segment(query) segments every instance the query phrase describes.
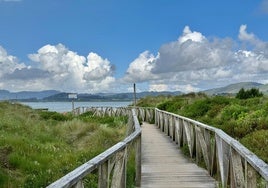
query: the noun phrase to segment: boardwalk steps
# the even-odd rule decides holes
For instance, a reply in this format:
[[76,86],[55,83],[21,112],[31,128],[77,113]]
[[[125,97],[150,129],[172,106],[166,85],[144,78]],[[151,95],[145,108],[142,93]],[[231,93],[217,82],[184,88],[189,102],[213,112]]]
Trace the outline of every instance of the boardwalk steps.
[[170,187],[174,188],[189,187],[205,187],[216,187],[216,181],[211,177],[209,175],[206,170],[199,167],[184,156],[175,143],[172,143],[169,137],[160,132],[160,130],[154,125],[146,123],[143,123],[142,128],[142,165],[141,188],[159,188],[161,187],[166,188]]

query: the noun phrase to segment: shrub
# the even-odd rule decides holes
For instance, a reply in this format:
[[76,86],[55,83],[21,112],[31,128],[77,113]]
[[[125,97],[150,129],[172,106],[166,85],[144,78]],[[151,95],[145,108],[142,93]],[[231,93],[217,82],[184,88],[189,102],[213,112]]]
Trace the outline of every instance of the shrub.
[[198,118],[206,114],[211,108],[210,103],[209,105],[209,100],[207,99],[203,100],[198,100],[196,101],[192,104],[185,106],[183,110],[183,115],[184,115],[191,118]]
[[262,94],[259,90],[260,89],[252,88],[249,90],[244,90],[244,88],[241,88],[238,93],[237,92],[236,98],[241,99],[246,99],[250,98],[259,97],[263,96],[263,92]]
[[48,119],[59,121],[66,121],[71,119],[72,117],[71,118],[69,114],[69,116],[67,115],[56,112],[46,111],[40,111],[39,113],[41,118],[45,120],[50,120]]
[[178,113],[179,109],[184,105],[185,101],[184,99],[174,98],[173,100],[169,100],[158,105],[157,104],[157,108],[159,108],[159,109],[175,113]]
[[249,134],[242,139],[241,138],[241,143],[244,145],[254,153],[264,160],[267,164],[268,162],[268,146],[267,148],[268,142],[268,130],[259,130],[254,132],[250,134]]
[[221,117],[224,121],[232,119],[236,120],[240,117],[241,118],[248,111],[247,108],[238,104],[232,104],[227,106],[222,110]]

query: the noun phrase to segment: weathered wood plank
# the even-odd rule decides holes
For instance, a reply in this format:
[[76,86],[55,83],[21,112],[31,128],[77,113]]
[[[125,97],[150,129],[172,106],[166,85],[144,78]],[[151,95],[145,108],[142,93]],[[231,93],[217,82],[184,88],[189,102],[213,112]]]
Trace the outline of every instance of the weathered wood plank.
[[255,169],[250,166],[246,160],[245,163],[245,187],[248,188],[256,188],[257,186],[257,177]]
[[109,160],[107,161],[101,165],[99,166],[98,171],[99,174],[98,179],[98,187],[101,188],[108,188],[109,186]]
[[242,163],[240,155],[239,156],[235,150],[231,150],[231,166],[232,170],[231,181],[231,185],[236,188],[241,188],[245,187],[244,176],[243,170]]
[[199,167],[184,156],[178,148],[178,147],[170,138],[163,133],[161,133],[157,126],[145,123],[143,123],[142,130],[142,168],[141,187],[143,188],[172,187],[176,188],[183,187],[216,187],[216,183],[214,179],[210,177],[207,171]]
[[193,157],[194,153],[194,143],[195,139],[194,136],[193,129],[192,125],[188,122],[187,121],[183,121],[183,127],[185,128],[183,128],[185,131],[186,139],[188,147],[190,154],[191,157]]
[[196,126],[195,128],[196,130],[196,134],[198,135],[198,139],[199,145],[201,148],[202,153],[204,158],[207,169],[208,171],[210,168],[209,154],[208,151],[207,142],[206,142],[204,137],[202,133],[200,128]]
[[73,187],[74,188],[84,188],[84,185],[82,180],[78,181]]
[[113,176],[111,184],[111,188],[124,188],[126,184],[125,183],[125,174],[124,176],[125,171],[125,167],[126,153],[126,149],[122,151],[117,153],[116,156],[115,164],[114,169]]
[[136,179],[135,181],[136,187],[140,187],[141,183],[141,137],[139,137],[136,141],[135,145],[136,149],[135,157],[136,163]]

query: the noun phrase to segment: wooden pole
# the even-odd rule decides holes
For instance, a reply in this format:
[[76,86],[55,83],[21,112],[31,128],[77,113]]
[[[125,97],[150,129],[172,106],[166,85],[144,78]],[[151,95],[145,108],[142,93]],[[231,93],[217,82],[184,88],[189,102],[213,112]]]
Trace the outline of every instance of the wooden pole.
[[141,185],[141,136],[139,136],[136,141],[136,155],[135,153],[136,157],[135,155],[136,165],[136,177],[135,184],[136,182],[136,187],[140,187]]
[[134,88],[134,107],[136,107],[136,86],[135,82],[133,86]]

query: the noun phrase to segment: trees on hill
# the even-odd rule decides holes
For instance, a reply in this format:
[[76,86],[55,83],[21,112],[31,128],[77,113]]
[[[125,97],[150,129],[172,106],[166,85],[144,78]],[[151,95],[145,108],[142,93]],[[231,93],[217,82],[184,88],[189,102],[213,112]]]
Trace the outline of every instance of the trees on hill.
[[263,96],[263,93],[258,90],[260,89],[252,88],[250,90],[246,90],[243,88],[241,88],[238,93],[237,92],[236,98],[241,99],[246,99],[250,98],[259,97]]

